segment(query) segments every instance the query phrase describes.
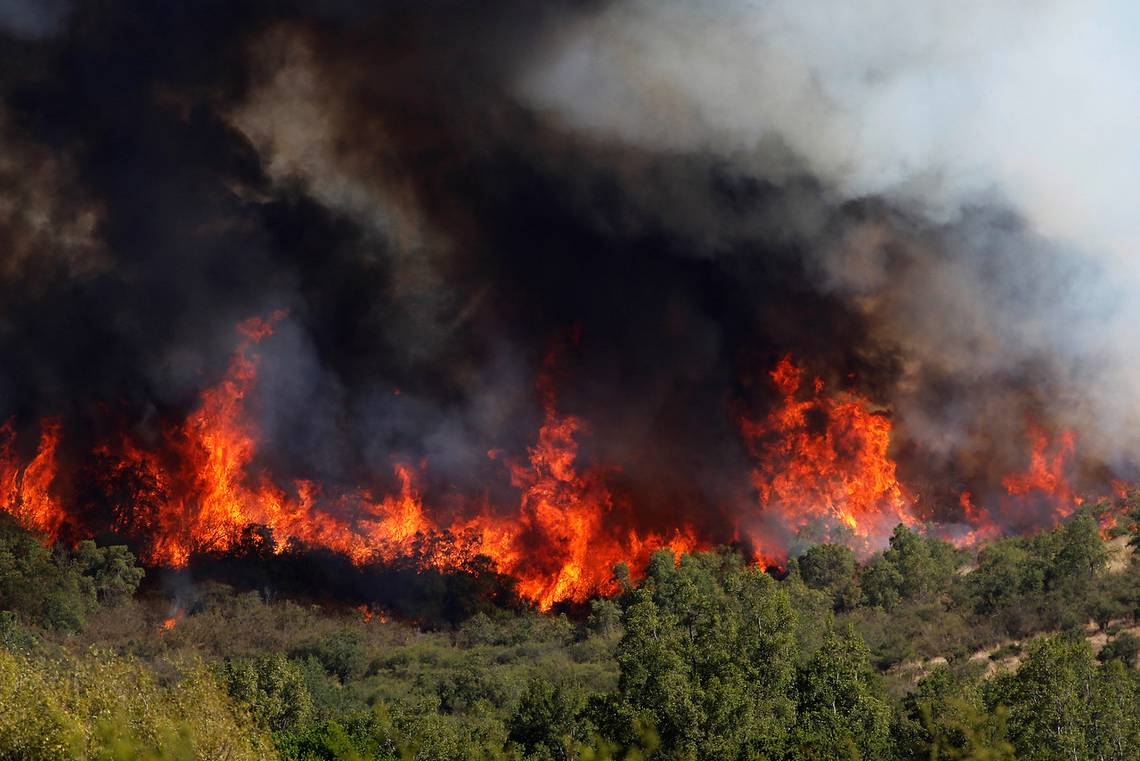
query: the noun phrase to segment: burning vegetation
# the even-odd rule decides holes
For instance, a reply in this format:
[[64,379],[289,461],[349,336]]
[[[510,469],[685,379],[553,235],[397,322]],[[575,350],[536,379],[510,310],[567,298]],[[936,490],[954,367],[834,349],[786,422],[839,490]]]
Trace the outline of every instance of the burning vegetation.
[[676,760],[947,759],[1136,761],[1140,750],[1140,273],[1135,252],[1139,48],[1128,3],[934,2],[802,0],[484,2],[0,0],[0,759],[78,758]]
[[[63,431],[58,418],[43,419],[38,444],[29,459],[19,458],[12,422],[0,429],[1,509],[49,540],[109,533],[128,539],[150,566],[183,567],[197,554],[224,554],[256,534],[276,553],[288,547],[317,548],[346,556],[358,565],[414,560],[420,567],[452,572],[482,557],[495,572],[514,579],[518,595],[545,610],[562,601],[579,602],[618,590],[612,569],[622,562],[639,574],[655,551],[666,548],[682,554],[732,541],[763,565],[785,565],[789,539],[799,531],[818,526],[865,555],[882,546],[896,524],[927,528],[965,543],[1002,533],[1001,517],[1018,516],[1026,504],[1047,504],[1046,525],[1068,516],[1081,502],[1067,480],[1077,446],[1072,431],[1062,431],[1053,441],[1042,427],[1030,425],[1026,469],[1001,477],[1003,492],[992,506],[976,504],[970,490],[960,492],[957,512],[937,523],[923,520],[891,457],[891,417],[854,391],[830,394],[821,378],[810,379],[791,355],[782,357],[768,375],[776,399],[763,419],[738,418],[742,443],[752,458],[751,480],[757,502],[735,514],[731,532],[702,532],[699,514],[674,524],[645,525],[640,516],[654,513],[611,486],[615,469],[581,463],[580,441],[590,433],[585,420],[559,412],[555,387],[556,354],[550,354],[537,386],[544,419],[523,459],[496,450],[487,451],[518,496],[517,504],[491,504],[485,495],[469,495],[446,510],[426,502],[417,481],[432,463],[398,463],[393,467],[397,490],[383,495],[368,489],[330,489],[308,478],[281,483],[258,458],[261,436],[247,408],[258,388],[259,344],[270,339],[284,312],[252,319],[238,325],[239,341],[222,380],[205,390],[185,420],[164,428],[160,441],[148,447],[125,436],[99,443],[92,452],[97,482],[111,507],[109,525],[94,525],[68,502],[67,484],[72,478],[55,456]],[[173,616],[162,623],[165,630],[176,625]]]

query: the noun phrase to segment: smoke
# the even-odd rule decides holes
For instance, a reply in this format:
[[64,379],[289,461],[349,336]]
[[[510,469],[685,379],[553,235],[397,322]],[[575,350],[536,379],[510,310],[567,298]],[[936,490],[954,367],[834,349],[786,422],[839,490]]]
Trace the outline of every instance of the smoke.
[[0,418],[14,417],[28,442],[43,415],[64,418],[66,456],[77,461],[111,428],[154,442],[224,375],[240,319],[287,310],[274,335],[259,344],[258,393],[250,405],[263,438],[257,466],[279,478],[392,488],[395,462],[422,472],[425,504],[448,504],[459,494],[517,506],[506,468],[489,451],[524,460],[543,417],[535,380],[543,374],[556,391],[558,412],[583,420],[579,466],[604,465],[609,483],[648,526],[692,522],[712,541],[730,541],[756,501],[737,418],[745,411],[759,418],[776,396],[766,373],[788,352],[836,391],[859,391],[894,416],[897,456],[909,479],[929,478],[953,508],[961,484],[999,486],[1001,473],[1024,466],[1026,417],[1077,429],[1084,455],[1127,473],[1140,455],[1140,363],[1130,353],[1137,337],[1129,182],[1140,167],[1129,129],[1136,121],[1134,13],[1124,5],[1002,2],[970,4],[734,2],[422,3],[196,2],[143,8],[127,1],[75,6],[67,18],[28,27],[31,5],[0,5],[0,25],[44,30],[0,43],[5,58],[23,62],[0,75],[0,241],[8,244],[0,268]]
[[[905,426],[937,451],[961,446],[967,429],[993,421],[994,391],[1031,370],[1034,384],[1048,384],[1048,411],[1057,421],[1076,426],[1094,455],[1116,463],[1132,461],[1138,451],[1140,368],[1134,354],[1140,315],[1130,294],[1138,284],[1133,247],[1139,231],[1132,199],[1140,158],[1131,127],[1140,116],[1140,96],[1133,81],[1139,57],[1132,43],[1140,17],[1127,2],[991,3],[620,2],[584,16],[518,76],[518,91],[550,120],[597,139],[660,152],[716,156],[739,172],[780,185],[790,174],[807,173],[821,182],[820,195],[837,209],[874,200],[880,210],[841,225],[789,229],[802,244],[822,286],[843,295],[869,318],[873,339],[898,347],[906,372],[895,400]],[[944,376],[978,397],[941,414],[926,394],[933,376]]]
[[67,0],[0,0],[0,28],[16,37],[34,39],[52,36],[60,31],[71,11],[71,2]]

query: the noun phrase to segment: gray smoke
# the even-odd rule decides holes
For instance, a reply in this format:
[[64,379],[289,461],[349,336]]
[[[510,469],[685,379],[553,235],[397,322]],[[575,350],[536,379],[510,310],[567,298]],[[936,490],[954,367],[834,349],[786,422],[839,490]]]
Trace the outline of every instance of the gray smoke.
[[61,30],[71,11],[71,2],[67,0],[0,0],[0,29],[19,38],[28,39],[36,39],[53,36]]
[[[579,18],[517,80],[518,93],[550,121],[596,141],[667,153],[708,155],[740,172],[778,185],[803,172],[820,181],[822,202],[841,209],[872,199],[890,209],[815,228],[802,214],[784,224],[785,234],[800,242],[821,283],[848,298],[869,319],[874,337],[899,349],[904,371],[894,402],[904,428],[938,453],[959,447],[1009,401],[997,392],[1005,379],[1033,372],[1048,396],[1037,401],[1055,422],[1076,427],[1085,453],[1122,465],[1136,461],[1140,448],[1140,306],[1130,295],[1140,286],[1135,247],[1140,219],[1134,209],[1140,166],[1140,88],[1139,11],[1126,2],[905,2],[628,0]],[[979,393],[933,409],[928,395],[932,376]]]

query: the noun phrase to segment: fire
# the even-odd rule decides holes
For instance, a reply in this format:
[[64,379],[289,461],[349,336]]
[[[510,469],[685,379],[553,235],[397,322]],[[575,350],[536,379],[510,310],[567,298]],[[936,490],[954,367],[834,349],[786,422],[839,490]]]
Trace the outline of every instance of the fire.
[[989,512],[985,508],[975,505],[973,494],[967,490],[960,493],[959,498],[959,506],[966,523],[974,527],[966,533],[951,537],[951,541],[957,546],[962,547],[971,546],[980,540],[994,538],[1000,535],[1001,531],[999,526],[992,518]]
[[[459,530],[476,534],[481,552],[490,557],[501,571],[516,578],[519,593],[545,610],[560,600],[584,600],[596,593],[617,591],[612,576],[613,566],[624,561],[635,570],[643,566],[653,552],[666,548],[685,553],[700,546],[690,528],[681,528],[667,535],[635,528],[617,529],[633,524],[629,506],[616,499],[607,484],[605,469],[578,467],[578,436],[587,432],[584,422],[574,416],[559,413],[550,374],[544,374],[538,383],[545,419],[525,462],[507,460],[512,485],[521,492],[517,512],[485,511],[462,525]],[[500,454],[492,449],[487,456],[497,460]],[[553,359],[548,357],[548,371]]]
[[[1006,494],[996,499],[996,512],[976,504],[972,492],[968,490],[959,493],[959,505],[963,520],[974,528],[968,532],[953,539],[958,546],[967,546],[980,540],[996,538],[1003,533],[1003,525],[1012,528],[1023,527],[1027,515],[1034,518],[1030,526],[1057,522],[1072,514],[1084,501],[1075,493],[1066,476],[1076,449],[1076,434],[1070,430],[1061,430],[1052,442],[1050,434],[1044,427],[1030,421],[1027,427],[1029,450],[1029,460],[1025,469],[1004,475],[1000,480]],[[1114,481],[1111,486],[1119,498],[1125,488],[1124,483]]]
[[158,633],[163,634],[172,630],[184,619],[186,614],[181,605],[174,605],[170,613],[160,624]]
[[56,537],[64,519],[64,513],[57,498],[51,490],[56,474],[56,452],[61,432],[61,423],[52,417],[42,423],[40,440],[36,454],[26,466],[21,467],[13,451],[15,435],[11,422],[0,425],[0,508],[17,518],[22,524],[51,538]]
[[1061,517],[1069,514],[1080,501],[1073,493],[1065,475],[1066,463],[1071,460],[1075,449],[1075,434],[1069,430],[1061,432],[1055,445],[1051,446],[1049,434],[1045,429],[1035,424],[1030,424],[1028,433],[1031,446],[1030,462],[1026,471],[1007,475],[1001,480],[1010,497],[1023,497],[1033,494],[1041,495],[1054,504]]
[[[99,446],[94,454],[108,463],[106,478],[129,473],[146,486],[129,505],[120,506],[114,527],[145,540],[144,560],[154,565],[185,566],[194,553],[233,549],[249,526],[266,526],[282,550],[286,538],[344,553],[358,564],[420,555],[421,564],[446,570],[460,567],[475,554],[486,555],[498,571],[516,577],[519,594],[544,610],[561,600],[584,600],[596,592],[613,590],[612,567],[619,562],[642,567],[652,552],[668,546],[681,553],[700,546],[691,530],[683,528],[667,534],[636,528],[628,506],[615,499],[607,485],[605,469],[578,467],[578,438],[586,429],[581,419],[558,412],[552,383],[544,373],[538,385],[546,418],[525,462],[503,458],[511,483],[521,493],[518,505],[504,508],[474,502],[462,518],[442,525],[433,519],[418,490],[416,469],[407,464],[394,465],[399,492],[378,497],[361,490],[327,495],[318,483],[299,479],[284,489],[256,465],[259,434],[246,409],[258,376],[257,344],[271,335],[283,312],[266,319],[250,319],[237,326],[241,339],[220,382],[202,393],[199,404],[183,422],[165,430],[162,456],[138,446],[128,438]],[[4,508],[26,524],[54,536],[65,515],[48,490],[54,476],[54,452],[60,429],[58,422],[48,421],[37,457],[22,469],[11,454],[11,428],[2,440]]]
[[905,493],[896,476],[896,465],[889,454],[892,425],[888,417],[872,411],[868,400],[852,393],[834,397],[826,394],[824,381],[816,377],[804,394],[803,371],[786,355],[770,374],[782,402],[761,421],[742,418],[739,425],[755,462],[751,477],[764,515],[777,514],[786,526],[801,526],[818,519],[837,519],[859,537],[886,535],[899,522],[914,524]]
[[[359,564],[407,559],[440,570],[460,569],[477,555],[489,559],[492,568],[515,579],[518,593],[544,611],[560,601],[584,601],[594,594],[616,592],[612,568],[621,562],[637,574],[657,549],[687,553],[713,544],[684,519],[676,525],[645,526],[645,512],[613,488],[615,469],[582,461],[580,443],[590,433],[587,421],[558,408],[553,353],[537,382],[543,420],[532,443],[520,459],[495,449],[488,452],[518,493],[517,502],[497,506],[478,496],[442,512],[427,504],[418,484],[429,463],[394,462],[395,488],[389,493],[331,488],[310,480],[279,482],[258,461],[261,434],[248,407],[256,392],[259,365],[258,344],[271,337],[284,312],[254,319],[239,324],[237,344],[223,378],[203,391],[195,408],[182,421],[166,426],[156,444],[142,447],[128,436],[104,440],[90,452],[101,482],[118,495],[110,528],[141,543],[143,559],[153,565],[185,566],[196,553],[224,552],[252,539],[279,553],[292,541],[341,553]],[[842,527],[869,548],[882,540],[897,523],[915,524],[909,495],[899,481],[890,451],[892,423],[863,397],[853,393],[829,393],[819,377],[809,381],[789,355],[769,373],[779,400],[763,419],[740,418],[739,426],[754,462],[750,475],[761,508],[759,523],[737,527],[738,535],[752,540],[755,561],[768,565],[785,560],[785,545],[769,536],[772,525],[794,528],[818,521]],[[59,492],[56,452],[63,432],[60,420],[43,420],[37,448],[21,461],[12,422],[0,426],[0,508],[53,542],[67,517]],[[1041,427],[1032,426],[1028,467],[1001,480],[1008,495],[995,507],[1003,517],[1027,499],[1048,501],[1058,515],[1067,515],[1079,503],[1064,475],[1075,448],[1075,435],[1064,431],[1054,442]],[[997,535],[999,522],[965,490],[958,501],[972,539]],[[180,612],[162,622],[163,631],[176,626]],[[375,613],[365,606],[358,611],[367,622]]]
[[[293,483],[291,492],[281,488],[265,472],[250,474],[256,456],[258,433],[246,416],[245,402],[256,382],[258,361],[251,349],[270,334],[283,313],[277,313],[269,320],[250,319],[238,326],[243,338],[222,382],[204,392],[199,407],[184,424],[168,433],[168,445],[180,467],[172,473],[155,472],[155,481],[166,484],[171,498],[160,505],[158,521],[160,527],[148,561],[177,567],[187,564],[191,553],[232,548],[247,525],[267,526],[278,539],[291,538],[343,552],[358,562],[407,554],[416,535],[431,528],[414,487],[412,472],[406,465],[395,466],[402,487],[399,494],[374,500],[361,491],[324,500],[319,485],[304,480]],[[136,452],[125,452],[147,469],[156,469],[156,461]],[[356,514],[356,526],[334,515]],[[317,509],[321,501],[338,510],[324,511]]]

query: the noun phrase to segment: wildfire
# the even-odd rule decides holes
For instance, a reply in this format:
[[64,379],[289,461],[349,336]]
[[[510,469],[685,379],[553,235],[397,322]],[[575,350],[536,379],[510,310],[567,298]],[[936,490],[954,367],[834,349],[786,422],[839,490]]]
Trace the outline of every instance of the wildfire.
[[51,490],[56,470],[56,449],[60,438],[61,426],[57,419],[51,418],[42,423],[40,440],[36,454],[26,466],[20,467],[13,451],[15,435],[11,422],[0,425],[0,508],[14,516],[24,525],[43,534],[55,537],[64,519],[64,513],[57,498]]
[[1075,450],[1075,434],[1068,430],[1061,432],[1055,445],[1051,447],[1048,431],[1035,424],[1030,424],[1029,429],[1031,448],[1030,464],[1026,471],[1008,475],[1001,480],[1010,496],[1021,497],[1036,494],[1048,499],[1062,517],[1072,512],[1073,508],[1081,503],[1080,498],[1074,496],[1065,474],[1066,464],[1072,457]]
[[761,421],[742,418],[739,425],[755,463],[751,476],[764,515],[778,514],[785,526],[802,526],[815,519],[836,519],[860,537],[883,535],[898,523],[914,524],[905,495],[896,475],[896,464],[888,454],[892,424],[886,416],[873,412],[867,399],[853,394],[833,397],[826,394],[824,382],[817,377],[803,394],[803,371],[786,355],[770,374],[782,402]]
[[[168,445],[180,467],[169,475],[158,470],[156,460],[136,452],[124,452],[165,485],[171,498],[159,504],[158,531],[148,560],[156,564],[184,566],[193,552],[228,549],[237,542],[243,530],[250,525],[266,526],[278,539],[293,538],[310,545],[324,546],[349,555],[355,562],[391,558],[409,552],[416,534],[434,528],[425,518],[409,467],[399,464],[395,469],[402,486],[400,494],[373,500],[362,491],[323,499],[320,486],[310,481],[295,481],[290,492],[280,487],[264,472],[250,473],[257,451],[257,431],[247,418],[245,403],[257,379],[257,358],[251,348],[272,333],[274,323],[285,315],[278,313],[269,320],[250,319],[238,326],[243,338],[221,383],[203,392],[201,404],[183,425],[167,433]],[[322,501],[334,510],[317,509]],[[354,524],[340,515],[356,516]]]
[[[378,496],[365,489],[333,490],[306,479],[283,484],[257,463],[260,434],[247,408],[256,391],[259,343],[270,337],[284,312],[249,320],[238,325],[239,340],[223,378],[202,393],[198,404],[185,419],[164,429],[158,444],[143,447],[126,436],[102,442],[91,453],[102,483],[118,495],[112,529],[141,543],[146,563],[184,567],[195,553],[226,551],[251,538],[280,553],[289,540],[342,553],[358,564],[404,558],[442,570],[460,569],[475,556],[486,557],[496,571],[514,577],[519,594],[544,610],[563,600],[583,601],[594,594],[616,591],[611,569],[622,561],[638,573],[658,549],[688,552],[712,545],[689,524],[646,527],[630,500],[612,490],[614,469],[580,462],[580,440],[590,432],[585,420],[560,410],[555,392],[553,355],[539,378],[538,390],[544,418],[524,459],[490,450],[519,496],[516,504],[492,505],[484,498],[472,499],[445,521],[425,501],[417,482],[428,463],[395,463],[395,492]],[[760,524],[795,528],[818,520],[843,527],[870,547],[899,523],[914,524],[910,498],[899,481],[890,451],[892,423],[863,397],[853,393],[830,394],[819,377],[810,382],[789,355],[769,373],[779,401],[760,421],[741,417],[739,426],[754,463],[750,476],[760,504]],[[59,494],[56,451],[63,431],[59,419],[43,420],[38,445],[25,461],[18,455],[13,423],[0,425],[0,508],[54,541],[67,516]],[[1071,513],[1078,501],[1064,476],[1075,447],[1075,436],[1065,431],[1053,442],[1043,428],[1032,426],[1028,468],[1001,479],[1010,501],[1046,500],[1059,516]],[[998,534],[998,521],[966,491],[958,502],[972,538]],[[757,562],[780,563],[786,550],[763,529],[737,527],[752,540]],[[176,626],[180,611],[161,623],[164,631]],[[995,507],[1004,514],[1016,507],[1004,501]],[[375,613],[363,606],[359,613],[368,621]]]
[[466,526],[477,531],[483,552],[495,560],[502,571],[518,579],[518,592],[544,609],[563,599],[582,600],[599,591],[613,592],[612,567],[622,561],[635,568],[643,566],[653,552],[667,547],[677,552],[689,552],[698,545],[691,531],[677,530],[668,538],[651,531],[641,532],[630,528],[625,534],[612,528],[629,522],[625,507],[615,501],[601,469],[579,470],[576,464],[578,448],[576,437],[585,427],[577,417],[559,414],[551,382],[545,377],[539,381],[545,416],[536,444],[529,449],[529,461],[508,463],[512,484],[522,492],[518,514],[507,520],[491,515],[480,516]]
[[179,604],[173,608],[171,612],[159,625],[159,633],[163,634],[172,630],[185,618],[185,612]]
[[[238,325],[241,340],[220,383],[203,391],[199,404],[184,422],[165,430],[163,457],[126,440],[99,446],[95,454],[108,463],[106,479],[127,473],[146,486],[129,505],[120,505],[115,528],[140,536],[147,543],[143,558],[152,565],[185,566],[194,553],[231,550],[251,525],[267,527],[280,552],[286,538],[344,553],[359,564],[417,555],[423,565],[447,570],[460,567],[475,554],[487,556],[498,571],[515,577],[520,595],[546,610],[559,600],[583,600],[598,592],[613,590],[612,569],[617,562],[642,567],[652,552],[668,546],[681,553],[700,546],[689,528],[663,534],[634,527],[628,506],[617,502],[607,487],[605,470],[578,468],[578,437],[586,428],[579,418],[558,413],[552,384],[545,373],[538,386],[546,418],[525,461],[504,460],[511,483],[520,493],[519,505],[505,508],[476,503],[463,518],[442,526],[431,518],[416,485],[416,469],[404,463],[394,466],[399,492],[375,498],[365,491],[325,494],[318,483],[299,479],[285,489],[256,466],[259,435],[245,408],[256,384],[258,368],[257,344],[271,335],[283,312],[266,319],[250,319]],[[52,538],[66,515],[49,491],[55,472],[54,452],[61,428],[56,420],[46,423],[38,455],[23,469],[14,464],[11,425],[0,430],[0,476],[4,490],[3,509]]]

